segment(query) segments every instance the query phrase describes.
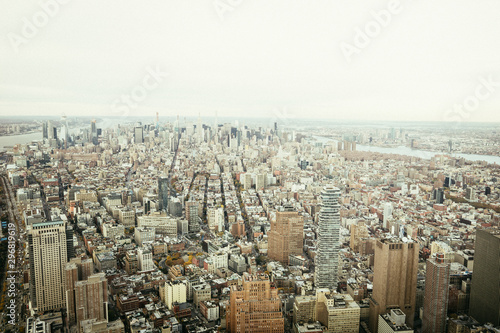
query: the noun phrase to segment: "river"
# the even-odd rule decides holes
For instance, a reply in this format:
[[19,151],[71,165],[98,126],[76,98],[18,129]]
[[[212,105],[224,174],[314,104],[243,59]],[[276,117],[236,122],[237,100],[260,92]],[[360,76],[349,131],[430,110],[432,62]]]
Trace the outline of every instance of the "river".
[[[18,135],[4,136],[0,136],[0,151],[4,151],[11,150],[11,147],[17,144],[27,144],[33,141],[42,141],[42,132],[37,132],[33,133],[23,134]],[[83,127],[75,127],[68,130],[69,134],[77,134]]]
[[[382,147],[366,145],[356,144],[356,150],[360,151],[379,152],[377,153],[395,154],[411,156],[417,157],[425,159],[429,159],[436,155],[450,155],[442,152],[413,149],[405,146],[393,147]],[[500,165],[500,157],[491,155],[468,154],[458,153],[453,153],[453,157],[463,158],[470,161],[486,161],[487,163]],[[338,141],[330,138],[318,136],[312,136],[317,140],[321,142],[325,143],[329,141],[333,141],[337,142]]]
[[2,136],[0,138],[0,150],[4,151],[10,149],[5,147],[11,147],[17,144],[25,144],[29,143],[33,141],[41,141],[42,139],[42,132],[35,132],[37,133],[21,134],[20,135]]

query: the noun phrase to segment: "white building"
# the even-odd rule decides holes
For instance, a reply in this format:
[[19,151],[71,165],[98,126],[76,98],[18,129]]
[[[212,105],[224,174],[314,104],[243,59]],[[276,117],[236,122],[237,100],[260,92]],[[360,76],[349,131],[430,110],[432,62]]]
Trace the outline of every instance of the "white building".
[[154,242],[155,238],[155,229],[151,228],[143,227],[138,227],[136,228],[135,229],[134,234],[135,242],[140,246],[144,246],[142,245],[146,242]]
[[144,227],[153,228],[157,234],[165,235],[173,238],[177,237],[177,219],[168,216],[164,213],[151,213],[153,214],[141,216],[137,218],[137,223],[138,227]]
[[120,224],[105,223],[102,227],[103,236],[111,239],[115,239],[121,236],[124,236],[125,232],[124,234],[125,229],[124,225]]
[[138,264],[139,271],[150,271],[155,269],[155,266],[153,261],[153,257],[151,251],[147,249],[143,249],[141,248],[137,250]]
[[166,305],[168,309],[172,310],[174,302],[182,303],[186,302],[187,290],[186,284],[182,281],[177,280],[175,281],[167,281],[163,287],[160,287],[160,295],[161,299]]
[[207,210],[207,219],[208,225],[210,229],[211,230],[215,232],[219,232],[224,230],[224,211],[222,207],[212,207]]

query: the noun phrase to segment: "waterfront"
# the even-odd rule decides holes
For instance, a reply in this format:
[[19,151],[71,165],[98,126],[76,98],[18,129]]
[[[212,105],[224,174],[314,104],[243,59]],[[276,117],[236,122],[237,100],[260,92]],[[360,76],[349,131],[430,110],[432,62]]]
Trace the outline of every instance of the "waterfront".
[[42,140],[42,132],[34,132],[36,133],[22,134],[18,135],[4,136],[0,137],[0,151],[5,151],[16,144],[25,144],[29,143],[33,141],[38,141]]
[[[405,146],[391,147],[382,147],[366,145],[356,144],[356,150],[361,151],[375,152],[389,154],[395,154],[411,156],[425,159],[429,159],[436,155],[449,155],[449,153],[440,152],[414,149]],[[452,155],[458,158],[463,158],[470,161],[485,161],[491,164],[500,164],[500,157],[498,156],[488,155],[470,154],[455,153]],[[337,142],[338,141],[327,137],[316,136],[312,136],[317,140],[325,143],[329,141],[333,141]]]

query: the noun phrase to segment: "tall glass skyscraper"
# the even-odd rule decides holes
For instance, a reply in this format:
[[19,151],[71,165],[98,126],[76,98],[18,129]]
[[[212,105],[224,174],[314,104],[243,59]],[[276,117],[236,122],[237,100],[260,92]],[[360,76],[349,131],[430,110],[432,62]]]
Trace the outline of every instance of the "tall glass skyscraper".
[[340,207],[339,202],[340,194],[340,190],[332,185],[326,185],[321,193],[321,198],[322,202],[319,217],[318,251],[315,260],[315,284],[316,288],[327,288],[336,289],[338,280],[338,256],[340,244],[339,245],[340,222]]
[[158,180],[158,192],[159,206],[159,210],[167,210],[168,208],[169,187],[169,179],[166,177],[159,177]]

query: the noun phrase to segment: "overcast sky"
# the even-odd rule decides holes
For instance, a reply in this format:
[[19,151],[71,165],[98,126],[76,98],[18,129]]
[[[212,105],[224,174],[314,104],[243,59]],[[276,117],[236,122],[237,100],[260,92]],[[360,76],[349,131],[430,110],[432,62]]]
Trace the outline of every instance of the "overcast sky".
[[[62,0],[23,1],[0,0],[0,115],[145,115],[151,116],[158,110],[161,116],[186,115],[213,116],[217,109],[219,116],[286,116],[361,120],[484,121],[500,121],[500,0],[461,1],[457,0],[426,1],[422,0],[383,1],[349,0],[215,0],[196,1]],[[40,4],[52,1],[51,15],[46,15]],[[359,35],[366,29],[371,36]]]

